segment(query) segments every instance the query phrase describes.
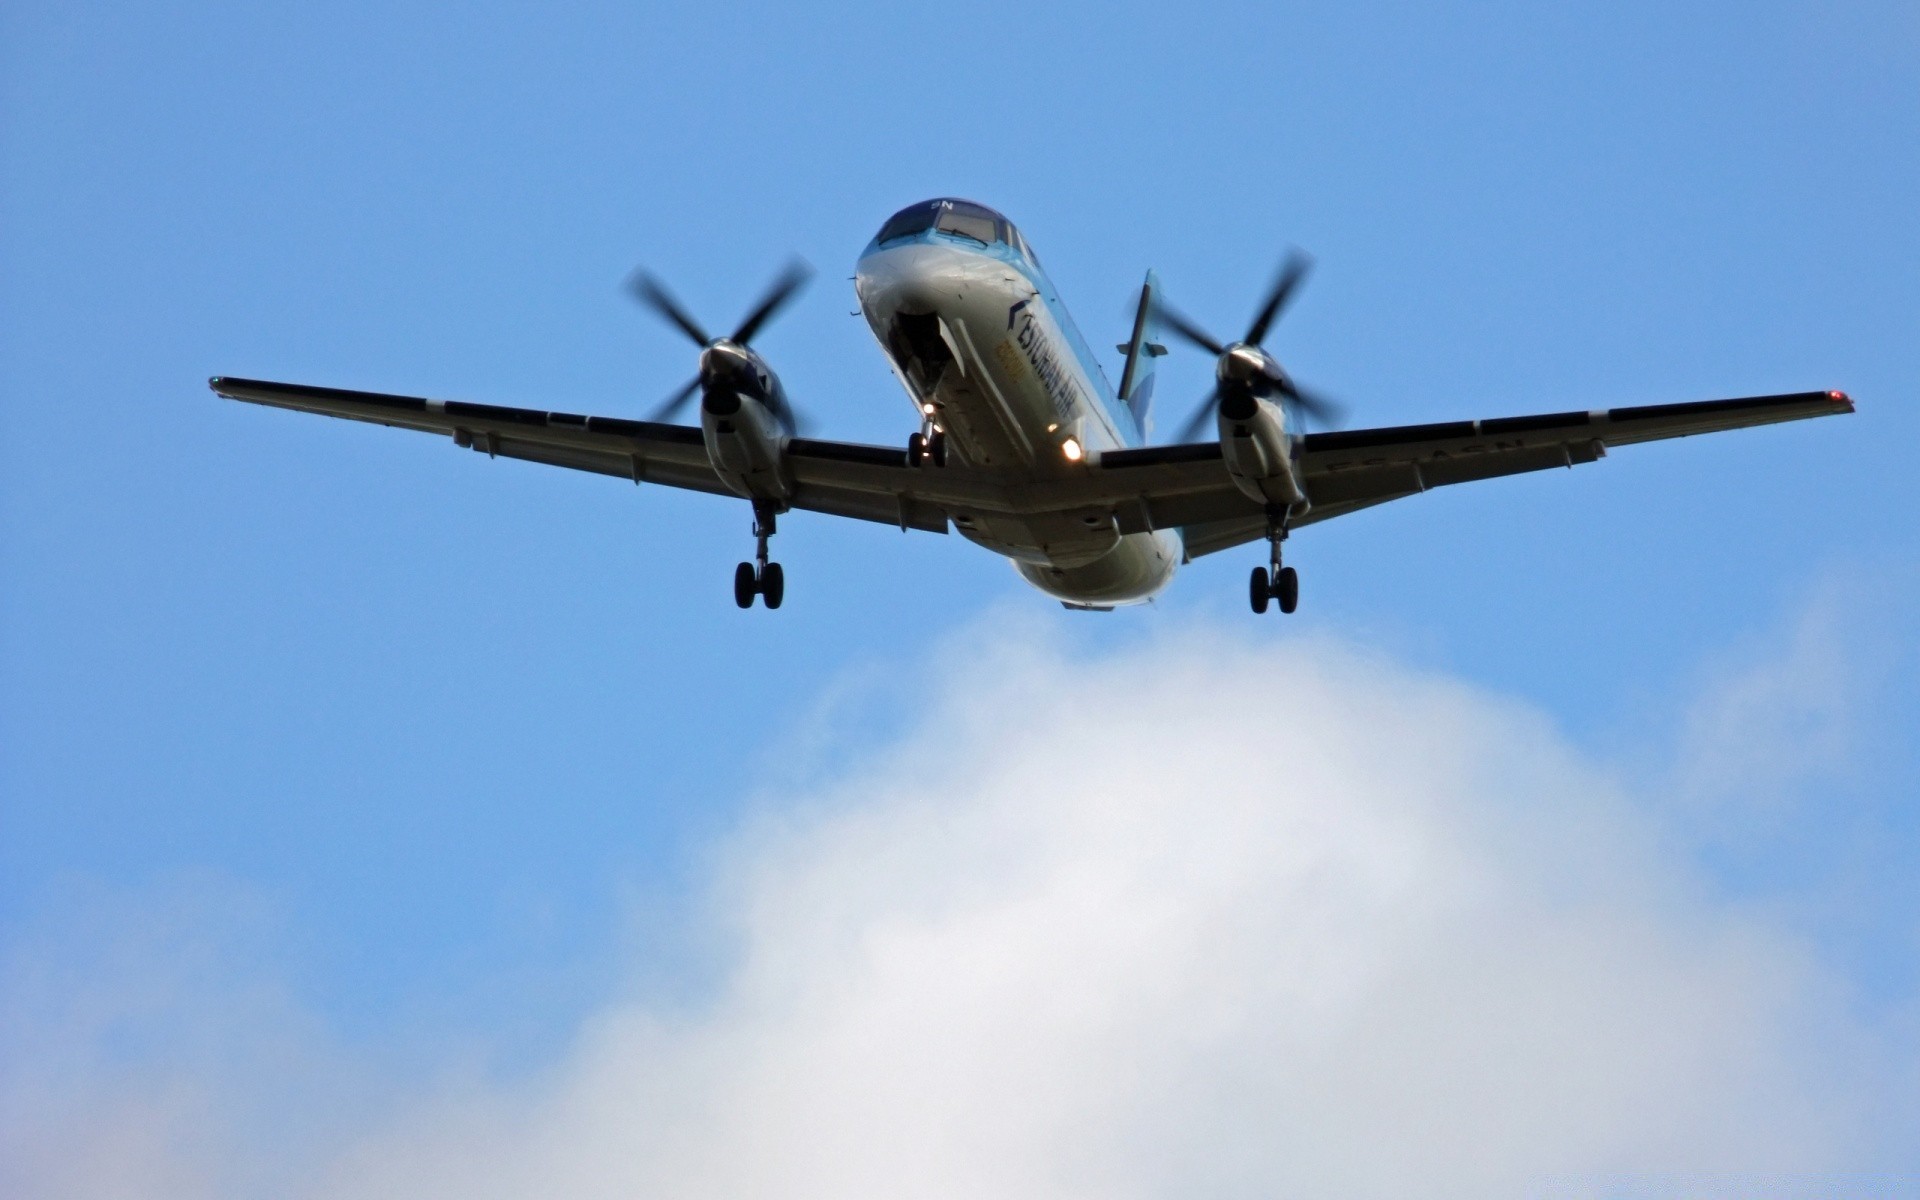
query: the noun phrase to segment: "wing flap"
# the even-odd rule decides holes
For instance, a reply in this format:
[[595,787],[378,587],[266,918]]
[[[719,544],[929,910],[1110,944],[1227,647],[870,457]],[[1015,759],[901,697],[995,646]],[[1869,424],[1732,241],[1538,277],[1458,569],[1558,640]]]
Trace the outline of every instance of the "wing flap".
[[[1186,526],[1182,530],[1185,558],[1190,560],[1258,540],[1266,536],[1265,514],[1243,515],[1232,518]],[[1413,490],[1397,493],[1385,493],[1365,499],[1316,504],[1310,511],[1293,523],[1295,529],[1417,493]]]
[[735,495],[709,467],[696,467],[676,462],[644,459],[637,456],[509,437],[496,437],[467,443],[474,451],[494,456],[587,472],[644,483],[728,496]]
[[802,486],[796,490],[792,502],[794,507],[827,514],[895,525],[904,530],[912,529],[943,534],[948,533],[948,516],[945,509],[905,494],[886,494],[816,486]]

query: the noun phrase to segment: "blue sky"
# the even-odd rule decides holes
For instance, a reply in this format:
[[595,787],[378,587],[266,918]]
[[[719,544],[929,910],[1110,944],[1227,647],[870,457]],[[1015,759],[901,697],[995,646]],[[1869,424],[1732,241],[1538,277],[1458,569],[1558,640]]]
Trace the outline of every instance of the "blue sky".
[[[1013,6],[312,8],[14,4],[0,27],[0,941],[16,979],[112,977],[86,946],[175,944],[140,932],[152,913],[242,977],[267,979],[348,1058],[539,1068],[618,987],[692,997],[725,972],[726,951],[686,931],[743,825],[835,789],[916,740],[975,648],[1016,631],[1069,676],[1206,642],[1283,663],[1297,641],[1345,645],[1527,710],[1587,765],[1615,774],[1700,889],[1769,912],[1873,1012],[1908,1012],[1919,985],[1916,638],[1920,303],[1920,18],[1906,5]],[[1202,561],[1156,606],[1098,618],[1062,612],[962,541],[796,515],[778,537],[790,598],[778,614],[732,608],[729,571],[752,545],[742,505],[455,452],[442,440],[218,402],[203,385],[216,372],[615,415],[641,414],[691,373],[689,347],[621,295],[621,278],[644,262],[714,326],[730,322],[794,252],[820,275],[760,345],[827,437],[902,442],[914,417],[853,307],[851,261],[887,213],[937,193],[990,202],[1022,225],[1095,347],[1118,341],[1143,270],[1214,329],[1242,323],[1287,244],[1310,249],[1318,269],[1270,347],[1370,425],[1840,387],[1859,399],[1858,416],[1618,451],[1598,466],[1448,490],[1306,530],[1289,550],[1305,581],[1300,615],[1256,622],[1242,610],[1247,552]],[[1207,363],[1181,354],[1164,368],[1168,413],[1205,391]],[[1096,724],[1059,750],[1063,763],[1112,755]],[[161,1061],[178,1029],[156,1017],[147,1032]],[[1167,741],[1164,758],[1237,752]]]

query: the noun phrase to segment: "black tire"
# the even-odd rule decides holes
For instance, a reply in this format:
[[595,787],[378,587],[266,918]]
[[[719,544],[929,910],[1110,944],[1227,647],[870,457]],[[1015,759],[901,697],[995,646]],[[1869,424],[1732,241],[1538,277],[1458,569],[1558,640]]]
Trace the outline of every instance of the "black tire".
[[760,581],[760,590],[767,608],[771,610],[780,608],[784,595],[784,572],[779,562],[768,562]]
[[1257,614],[1266,613],[1272,595],[1267,567],[1255,567],[1250,575],[1249,596],[1252,611]]
[[1288,614],[1293,613],[1297,608],[1299,592],[1298,575],[1293,567],[1285,567],[1280,571],[1275,590],[1278,598],[1281,611]]
[[914,432],[909,438],[907,443],[906,456],[907,465],[911,467],[918,467],[925,461],[928,447],[926,436],[919,432]]
[[752,563],[742,562],[737,566],[734,578],[734,596],[737,606],[742,609],[750,608],[759,589]]
[[934,466],[944,468],[947,464],[947,439],[944,431],[935,431],[929,441],[929,453]]

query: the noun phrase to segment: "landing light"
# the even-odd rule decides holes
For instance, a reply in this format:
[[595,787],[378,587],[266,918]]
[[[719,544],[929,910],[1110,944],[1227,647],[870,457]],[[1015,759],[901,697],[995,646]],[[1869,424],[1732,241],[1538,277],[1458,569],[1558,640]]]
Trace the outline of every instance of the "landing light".
[[936,406],[930,403],[926,403],[921,406],[924,415],[931,417],[936,411]]
[[1078,462],[1082,460],[1084,453],[1082,446],[1075,438],[1069,437],[1062,444],[1062,453],[1069,462]]

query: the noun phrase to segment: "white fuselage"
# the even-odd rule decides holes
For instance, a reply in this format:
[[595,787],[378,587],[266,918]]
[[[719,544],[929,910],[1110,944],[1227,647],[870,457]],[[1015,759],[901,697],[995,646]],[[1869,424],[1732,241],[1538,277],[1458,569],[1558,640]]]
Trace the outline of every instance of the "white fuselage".
[[[1017,489],[1020,480],[1040,481],[1090,469],[1102,452],[1141,444],[1131,413],[1119,404],[1043,273],[1017,253],[980,250],[938,235],[871,249],[859,261],[855,284],[864,315],[917,410],[947,437],[953,464],[922,469],[990,471]],[[1109,512],[986,512],[954,514],[953,524],[965,537],[1010,559],[1028,582],[1069,604],[1100,607],[1146,601],[1168,584],[1183,557],[1178,531],[1163,530],[1121,535]]]

